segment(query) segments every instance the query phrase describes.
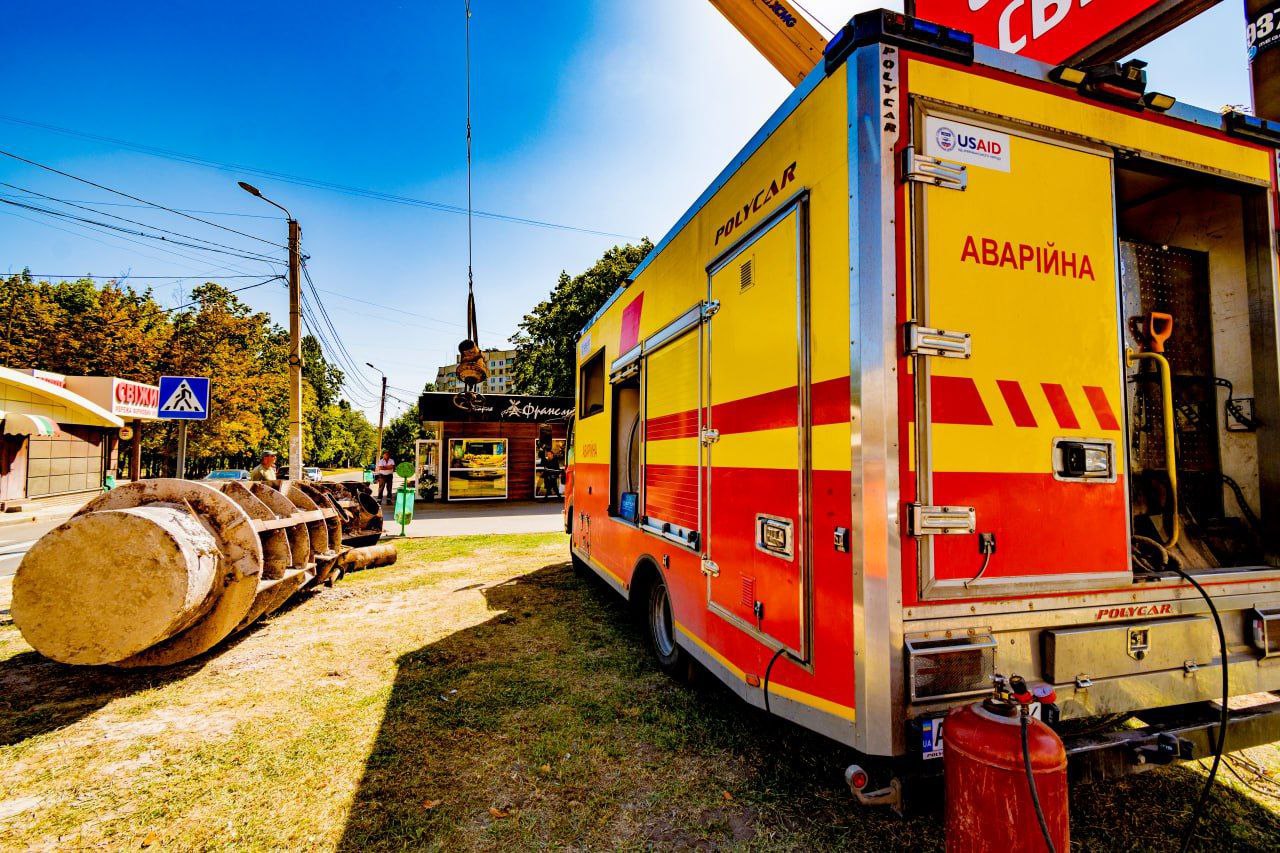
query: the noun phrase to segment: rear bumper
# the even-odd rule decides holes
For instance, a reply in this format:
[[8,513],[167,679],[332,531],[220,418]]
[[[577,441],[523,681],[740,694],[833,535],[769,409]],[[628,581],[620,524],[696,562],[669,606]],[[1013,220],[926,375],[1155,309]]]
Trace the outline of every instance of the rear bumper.
[[[1207,702],[1143,712],[1138,718],[1144,725],[1139,728],[1126,728],[1108,732],[1063,737],[1073,781],[1095,781],[1141,771],[1174,760],[1195,759],[1212,757],[1217,740],[1221,706]],[[1232,711],[1229,718],[1225,751],[1232,752],[1280,740],[1280,694],[1260,694],[1258,704]],[[1180,754],[1172,755],[1168,750],[1173,747]]]

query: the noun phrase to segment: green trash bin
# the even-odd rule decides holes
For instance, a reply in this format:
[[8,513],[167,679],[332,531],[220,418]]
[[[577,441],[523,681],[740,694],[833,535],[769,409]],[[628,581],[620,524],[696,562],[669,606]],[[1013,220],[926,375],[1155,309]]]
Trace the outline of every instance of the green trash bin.
[[412,521],[416,496],[413,488],[406,483],[397,489],[395,500],[393,518],[401,527],[401,536],[405,536],[405,528]]

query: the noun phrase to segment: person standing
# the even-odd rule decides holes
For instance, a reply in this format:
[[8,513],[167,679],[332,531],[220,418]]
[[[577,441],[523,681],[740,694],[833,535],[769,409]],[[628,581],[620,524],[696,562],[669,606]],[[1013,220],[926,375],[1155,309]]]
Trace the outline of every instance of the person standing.
[[551,447],[544,447],[542,451],[543,458],[541,468],[543,487],[543,498],[550,498],[563,496],[560,486],[561,480],[561,467],[559,459]]
[[249,479],[252,481],[274,481],[278,479],[276,468],[276,452],[268,450],[263,452],[260,464],[250,471]]
[[389,450],[384,450],[382,457],[376,462],[374,474],[378,487],[378,494],[377,498],[380,503],[389,503],[393,492],[393,480],[396,464]]

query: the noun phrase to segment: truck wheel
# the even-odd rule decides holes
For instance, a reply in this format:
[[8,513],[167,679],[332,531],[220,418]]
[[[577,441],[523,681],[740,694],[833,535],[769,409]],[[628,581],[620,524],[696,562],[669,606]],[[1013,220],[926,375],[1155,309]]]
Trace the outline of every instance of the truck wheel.
[[649,642],[661,668],[668,674],[683,679],[687,677],[690,668],[688,657],[682,648],[676,643],[674,621],[670,599],[665,581],[659,575],[649,587],[646,624]]

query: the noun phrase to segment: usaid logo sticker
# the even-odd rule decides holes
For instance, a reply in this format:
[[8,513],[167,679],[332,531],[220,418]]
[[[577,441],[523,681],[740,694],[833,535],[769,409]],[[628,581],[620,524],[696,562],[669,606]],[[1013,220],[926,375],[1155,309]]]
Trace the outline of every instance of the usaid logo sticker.
[[1005,172],[1010,171],[1010,138],[1007,134],[939,118],[928,115],[926,119],[926,155]]

